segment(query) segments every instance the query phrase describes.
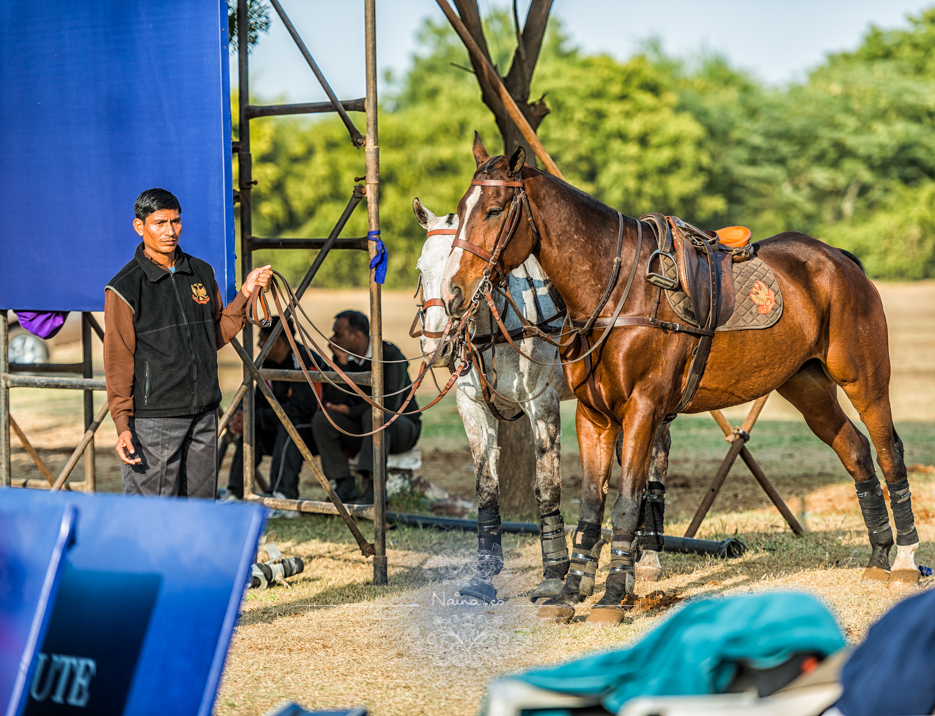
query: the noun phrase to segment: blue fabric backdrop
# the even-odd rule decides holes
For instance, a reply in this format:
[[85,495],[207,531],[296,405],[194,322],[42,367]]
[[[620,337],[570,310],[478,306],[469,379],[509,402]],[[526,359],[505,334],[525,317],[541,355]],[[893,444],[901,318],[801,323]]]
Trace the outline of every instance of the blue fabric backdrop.
[[225,299],[232,298],[235,273],[226,2],[222,0],[94,0],[35,0],[0,4],[0,308],[32,310],[103,310],[105,284],[132,256],[139,239],[132,228],[134,198],[151,186],[166,188],[178,196],[183,209],[182,249],[213,264]]

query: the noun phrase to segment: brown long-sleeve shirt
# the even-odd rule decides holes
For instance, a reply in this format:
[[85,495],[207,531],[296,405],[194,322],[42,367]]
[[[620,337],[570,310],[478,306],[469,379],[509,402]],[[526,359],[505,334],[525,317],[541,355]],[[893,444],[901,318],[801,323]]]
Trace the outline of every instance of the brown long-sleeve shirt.
[[[129,419],[133,414],[134,358],[136,346],[136,337],[133,320],[133,312],[129,305],[112,290],[105,290],[104,366],[107,385],[108,404],[118,435],[129,429]],[[214,314],[217,344],[218,350],[231,341],[243,328],[247,298],[241,291],[228,306]],[[219,288],[215,281],[215,306],[223,305]]]

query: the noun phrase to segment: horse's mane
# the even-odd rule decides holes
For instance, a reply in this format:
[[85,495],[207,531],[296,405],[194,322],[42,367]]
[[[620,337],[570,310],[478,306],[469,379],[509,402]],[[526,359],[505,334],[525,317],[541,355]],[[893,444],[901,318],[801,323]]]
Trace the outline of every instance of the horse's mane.
[[526,165],[522,169],[524,179],[527,179],[538,176],[544,176],[576,197],[594,210],[607,212],[616,214],[615,210],[588,193],[558,177],[533,167]]
[[[524,179],[540,176],[544,176],[568,190],[580,199],[596,208],[608,211],[614,211],[613,209],[586,192],[558,177],[526,164],[522,170]],[[490,158],[478,168],[475,174],[488,174],[493,170],[498,169],[506,173],[500,164],[500,160],[509,160],[504,154]]]

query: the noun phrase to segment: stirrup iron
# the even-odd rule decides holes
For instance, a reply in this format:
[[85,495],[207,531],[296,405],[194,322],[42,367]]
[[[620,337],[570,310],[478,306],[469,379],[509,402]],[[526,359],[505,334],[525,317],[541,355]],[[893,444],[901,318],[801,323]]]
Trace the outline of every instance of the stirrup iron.
[[[677,264],[675,259],[672,254],[661,249],[654,250],[648,259],[645,279],[651,284],[665,290],[674,290],[679,287]],[[676,270],[676,278],[671,278],[663,274],[652,271],[653,260],[658,256],[659,258],[660,271],[665,271],[666,267],[663,262],[663,259],[668,259]]]

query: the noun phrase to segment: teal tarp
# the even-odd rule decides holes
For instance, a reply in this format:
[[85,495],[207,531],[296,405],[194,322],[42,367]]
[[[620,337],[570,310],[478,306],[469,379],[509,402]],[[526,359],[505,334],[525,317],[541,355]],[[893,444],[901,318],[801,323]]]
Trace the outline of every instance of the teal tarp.
[[747,660],[761,669],[779,665],[796,652],[809,651],[827,655],[845,646],[845,641],[834,618],[825,606],[814,597],[798,593],[766,593],[690,602],[633,646],[589,656],[554,667],[532,670],[515,677],[540,688],[575,695],[600,697],[605,708],[614,713],[627,701],[638,696],[695,695],[722,692],[734,675],[736,660]]

